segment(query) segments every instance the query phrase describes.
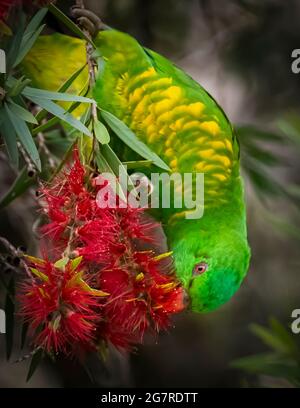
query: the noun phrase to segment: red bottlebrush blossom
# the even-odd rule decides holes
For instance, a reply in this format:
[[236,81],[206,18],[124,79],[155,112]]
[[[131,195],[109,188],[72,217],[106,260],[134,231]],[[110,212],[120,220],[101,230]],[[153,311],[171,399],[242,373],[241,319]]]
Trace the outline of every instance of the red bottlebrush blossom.
[[21,314],[28,323],[31,331],[37,335],[34,341],[35,345],[43,347],[48,352],[52,351],[57,352],[62,351],[66,353],[71,351],[75,342],[84,347],[90,347],[91,342],[95,334],[96,325],[100,318],[99,307],[99,297],[106,294],[92,289],[85,281],[80,266],[80,258],[69,260],[65,266],[34,258],[28,257],[33,277],[32,281],[26,282],[22,288],[22,293],[19,298],[22,306],[21,310]]
[[153,332],[157,332],[168,327],[170,314],[181,312],[184,308],[183,298],[184,294],[182,289],[174,279],[174,277],[163,274],[160,270],[159,261],[154,258],[151,252],[135,252],[128,260],[131,264],[126,268],[121,269],[117,267],[110,269],[103,270],[100,274],[100,287],[111,294],[107,301],[103,311],[104,319],[106,322],[103,329],[111,342],[120,347],[129,347],[131,343],[142,342],[145,333],[149,328]]
[[[182,311],[184,307],[184,291],[170,270],[163,268],[160,260],[169,254],[156,257],[152,251],[138,251],[135,242],[153,242],[152,230],[158,225],[143,218],[144,209],[128,207],[124,208],[99,208],[97,204],[97,192],[106,184],[98,185],[94,176],[86,171],[80,161],[77,148],[74,149],[73,164],[68,166],[50,184],[41,188],[40,200],[42,209],[49,221],[42,229],[44,246],[47,250],[47,261],[42,261],[33,269],[34,281],[27,283],[23,289],[22,304],[22,313],[30,324],[32,330],[43,329],[35,336],[34,343],[41,346],[48,351],[60,351],[67,352],[76,345],[96,349],[102,342],[111,343],[120,349],[131,349],[134,344],[141,342],[147,332],[154,333],[167,328],[172,314]],[[75,278],[79,273],[78,267],[73,271],[70,259],[63,270],[57,267],[56,259],[80,257],[80,279]],[[96,298],[96,294],[104,295]]]

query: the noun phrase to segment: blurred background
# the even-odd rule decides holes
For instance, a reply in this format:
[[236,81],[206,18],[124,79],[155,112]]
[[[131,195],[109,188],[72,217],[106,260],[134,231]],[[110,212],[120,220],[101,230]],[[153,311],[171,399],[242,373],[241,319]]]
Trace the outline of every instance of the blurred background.
[[[285,2],[278,0],[229,0],[225,2],[208,0],[85,0],[85,6],[94,11],[109,25],[129,33],[137,38],[142,44],[163,54],[185,70],[205,88],[222,106],[233,124],[239,137],[247,200],[249,240],[252,251],[251,267],[248,276],[237,295],[218,311],[204,315],[186,312],[174,320],[174,328],[155,339],[149,339],[132,355],[126,357],[113,350],[105,364],[92,356],[88,362],[89,374],[74,363],[60,361],[58,365],[45,360],[28,385],[25,381],[29,361],[14,363],[20,356],[18,335],[15,335],[16,351],[10,361],[6,363],[4,335],[0,335],[0,387],[27,387],[133,386],[140,387],[162,386],[225,387],[269,386],[295,386],[300,377],[299,361],[283,349],[288,342],[300,343],[300,335],[292,334],[290,327],[292,310],[300,308],[299,200],[300,196],[300,75],[291,71],[291,52],[300,46],[300,2],[296,0]],[[28,192],[0,212],[0,235],[6,237],[17,246],[25,245],[29,253],[34,253],[36,245],[32,227],[36,217],[36,206],[32,192]],[[232,361],[267,351],[275,342],[262,335],[257,336],[248,327],[254,323],[266,327],[272,315],[286,327],[285,335],[280,328],[282,344],[274,350],[282,359],[282,371],[274,373],[262,368],[259,360],[256,367],[233,367]],[[1,159],[0,166],[1,195],[10,187],[14,176],[5,161]],[[47,22],[53,31],[66,31],[49,15]],[[67,13],[72,1],[58,1],[57,5]],[[297,368],[294,382],[288,369],[290,365]],[[0,308],[4,301],[1,297]]]

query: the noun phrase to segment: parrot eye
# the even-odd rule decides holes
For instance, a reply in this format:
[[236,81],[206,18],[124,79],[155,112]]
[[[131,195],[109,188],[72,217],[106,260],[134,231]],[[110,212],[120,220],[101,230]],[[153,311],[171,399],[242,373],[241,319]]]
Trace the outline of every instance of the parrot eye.
[[208,266],[205,262],[201,262],[197,264],[196,264],[193,269],[193,275],[198,275],[202,274],[207,270]]

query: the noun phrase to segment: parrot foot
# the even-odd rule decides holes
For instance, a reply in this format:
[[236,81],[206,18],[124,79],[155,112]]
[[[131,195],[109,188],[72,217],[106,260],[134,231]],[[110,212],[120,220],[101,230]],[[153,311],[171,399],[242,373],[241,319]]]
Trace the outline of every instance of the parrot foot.
[[103,23],[101,19],[93,12],[89,10],[84,9],[76,5],[75,5],[71,7],[71,15],[75,18],[76,18],[80,25],[90,33],[93,38],[96,35],[98,31],[102,30],[106,27]]

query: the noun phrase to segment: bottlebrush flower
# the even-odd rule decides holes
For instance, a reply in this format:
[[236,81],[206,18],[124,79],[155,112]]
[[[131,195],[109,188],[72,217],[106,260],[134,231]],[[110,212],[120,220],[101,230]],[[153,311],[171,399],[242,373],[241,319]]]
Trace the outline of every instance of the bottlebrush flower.
[[[145,333],[156,333],[168,327],[171,315],[184,309],[184,292],[170,269],[163,266],[162,259],[170,254],[157,256],[151,251],[139,251],[136,244],[153,242],[153,230],[159,225],[144,218],[145,209],[132,207],[100,208],[97,204],[97,192],[106,184],[98,185],[95,175],[84,169],[80,161],[77,148],[74,148],[73,165],[66,165],[63,171],[50,184],[41,187],[39,196],[42,210],[50,222],[41,228],[47,260],[37,262],[29,258],[33,265],[34,281],[25,285],[21,299],[23,315],[30,324],[32,331],[42,328],[35,336],[34,343],[42,346],[46,351],[67,352],[76,345],[93,348],[103,343],[110,343],[120,349],[130,349],[137,343],[142,343]],[[68,259],[63,271],[57,265],[56,259],[80,257],[80,272],[77,265],[74,269],[72,260]]]
[[154,257],[150,251],[143,252],[135,252],[124,257],[124,266],[116,266],[109,269],[102,270],[99,275],[100,285],[103,290],[108,292],[112,295],[107,298],[106,304],[103,310],[103,317],[106,322],[102,328],[110,341],[117,346],[121,348],[128,348],[131,344],[142,342],[145,332],[149,329],[154,333],[167,328],[169,324],[169,319],[171,314],[181,312],[184,308],[184,292],[172,275],[165,275],[160,269],[160,257]]
[[62,260],[54,264],[49,261],[31,257],[27,257],[34,279],[23,284],[19,298],[22,306],[20,313],[29,324],[30,331],[36,335],[34,343],[49,352],[59,352],[70,353],[75,343],[85,348],[90,348],[95,335],[96,325],[100,318],[99,307],[100,309],[99,298],[107,294],[91,288],[84,279],[83,273],[80,268],[81,258],[70,260],[66,263]]

